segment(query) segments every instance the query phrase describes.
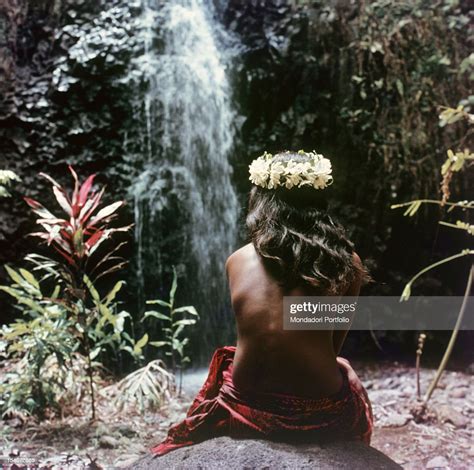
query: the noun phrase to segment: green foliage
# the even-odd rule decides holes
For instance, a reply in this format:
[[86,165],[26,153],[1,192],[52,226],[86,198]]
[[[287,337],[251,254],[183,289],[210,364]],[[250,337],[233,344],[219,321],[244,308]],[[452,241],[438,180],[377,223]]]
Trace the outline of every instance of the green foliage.
[[[92,369],[104,352],[126,351],[137,361],[143,360],[143,349],[148,341],[147,333],[137,342],[126,332],[125,323],[130,317],[129,312],[119,311],[116,297],[124,284],[120,280],[103,298],[85,274],[84,283],[91,299],[91,306],[80,308],[63,299],[64,287],[58,284],[53,285],[50,293],[46,294],[42,287],[53,275],[47,258],[31,254],[28,259],[36,264],[32,272],[25,269],[15,270],[6,266],[12,285],[0,286],[0,290],[12,296],[23,317],[0,330],[0,351],[8,360],[9,368],[0,381],[0,412],[4,416],[22,416],[33,415],[42,418],[48,410],[60,412],[61,400],[74,386],[85,381],[84,373]],[[159,361],[155,361],[144,368],[119,382],[119,404],[135,400],[141,409],[159,406],[168,399],[173,389],[173,375],[167,372]],[[84,341],[90,344],[90,353],[85,356]],[[41,279],[36,276],[36,272],[47,273]],[[78,399],[74,394],[69,393],[69,399]]]
[[[26,198],[27,203],[39,217],[37,221],[43,230],[32,235],[45,240],[51,252],[50,256],[31,254],[25,258],[33,266],[32,270],[6,268],[11,284],[0,289],[12,297],[22,317],[2,329],[0,339],[1,351],[8,360],[9,369],[0,382],[0,410],[3,415],[35,415],[42,418],[48,410],[60,410],[61,402],[74,383],[82,384],[87,378],[92,402],[92,417],[95,418],[94,370],[106,353],[125,351],[137,362],[144,359],[143,351],[149,339],[146,333],[137,342],[127,331],[127,323],[131,325],[132,319],[129,313],[119,308],[118,296],[125,283],[119,279],[104,295],[97,286],[97,280],[120,269],[125,263],[116,254],[125,242],[113,244],[104,249],[112,233],[126,231],[129,227],[111,228],[109,224],[122,203],[114,203],[100,209],[100,203],[104,190],[92,192],[93,174],[81,185],[74,170],[70,168],[75,183],[72,196],[49,176],[42,175],[51,182],[57,201],[66,214],[65,219],[55,216],[39,202]],[[156,360],[126,377],[117,384],[120,404],[137,402],[140,409],[161,406],[174,390],[174,375],[166,371],[163,362]],[[178,281],[175,275],[168,304],[171,314],[170,334],[165,335],[174,359],[177,353],[179,366],[188,360],[183,351],[188,339],[181,338],[184,327],[195,321],[176,317],[186,312],[198,316],[192,307],[173,308]],[[94,254],[101,245],[101,257],[94,259]],[[78,399],[73,395],[69,394],[69,399]],[[53,250],[60,256],[54,257]]]
[[[13,283],[9,286],[0,286],[1,290],[13,297],[23,317],[0,330],[0,342],[4,354],[9,360],[10,367],[0,380],[0,411],[3,416],[33,414],[41,417],[48,408],[57,408],[57,399],[58,391],[63,388],[67,371],[73,355],[79,345],[73,333],[73,324],[68,318],[67,310],[56,300],[58,285],[54,288],[52,293],[47,295],[42,292],[40,284],[32,272],[22,269],[16,271],[7,266],[7,271]],[[54,359],[55,367],[50,366]]]
[[18,175],[12,171],[8,170],[0,170],[0,198],[11,197],[9,190],[13,182],[17,182],[21,181]]
[[90,175],[82,184],[73,168],[69,167],[74,183],[72,194],[48,175],[40,174],[51,183],[53,192],[58,204],[65,214],[64,218],[56,216],[37,201],[29,198],[24,198],[35,214],[40,217],[37,221],[42,230],[31,234],[44,240],[60,255],[59,260],[36,257],[38,268],[46,271],[60,281],[64,287],[61,300],[68,312],[68,317],[75,325],[75,334],[88,361],[87,373],[89,378],[92,407],[92,418],[95,419],[95,402],[93,372],[93,361],[105,347],[115,348],[118,343],[119,349],[131,351],[135,357],[141,352],[134,347],[134,341],[124,330],[125,319],[130,316],[125,312],[118,312],[114,298],[124,284],[120,281],[102,298],[94,284],[98,279],[120,270],[127,263],[115,254],[125,242],[113,244],[104,250],[105,243],[115,233],[128,231],[130,226],[112,228],[111,223],[116,216],[116,212],[125,203],[121,201],[101,207],[105,187],[94,192],[93,187],[95,175]]
[[[341,116],[348,125],[355,144],[368,147],[369,159],[376,169],[375,162],[380,162],[378,173],[372,176],[391,188],[396,193],[408,177],[414,190],[425,193],[433,189],[435,182],[432,176],[438,160],[432,154],[441,154],[443,148],[453,136],[439,133],[439,126],[460,118],[453,115],[438,123],[436,116],[436,107],[447,99],[458,100],[470,92],[468,72],[472,58],[464,47],[466,26],[470,20],[460,10],[456,2],[445,1],[435,4],[422,0],[407,2],[384,0],[375,0],[363,4],[352,28],[347,28],[349,45],[342,52],[340,65],[352,75],[348,78],[349,93],[342,94],[344,102],[341,111]],[[459,104],[472,105],[472,96]]]
[[94,286],[88,277],[84,274],[84,282],[87,292],[89,293],[92,305],[89,307],[85,307],[85,313],[81,327],[81,334],[86,333],[91,346],[90,357],[95,360],[98,357],[105,351],[113,352],[119,350],[127,351],[135,360],[143,359],[142,351],[143,345],[143,338],[137,342],[128,334],[125,328],[127,318],[131,322],[131,316],[127,311],[119,310],[118,303],[114,301],[117,294],[125,283],[119,280],[112,289],[105,296],[101,298],[98,291]]
[[[449,212],[456,208],[465,210],[474,208],[474,200],[449,201],[450,193],[450,185],[453,174],[464,170],[469,171],[471,166],[474,161],[474,155],[469,149],[465,148],[464,150],[455,152],[451,149],[447,149],[447,157],[441,168],[440,172],[442,177],[441,186],[442,198],[439,200],[428,199],[430,200],[421,199],[412,201],[405,203],[392,205],[391,209],[407,207],[404,215],[410,217],[414,216],[423,204],[436,204],[442,207],[449,206]],[[426,267],[413,276],[406,285],[401,296],[401,300],[408,300],[410,297],[413,283],[421,276],[427,272],[441,265],[466,256],[470,256],[474,255],[474,250],[467,247],[460,252],[460,253],[447,257],[432,264]],[[461,105],[456,108],[445,108],[439,116],[440,126],[450,125],[466,119],[469,124],[474,124],[474,115],[467,113]],[[439,224],[447,227],[466,231],[470,235],[474,234],[474,226],[467,221],[458,220],[454,223],[440,221]]]
[[173,269],[173,280],[169,295],[169,300],[167,301],[157,299],[147,301],[147,305],[157,305],[161,307],[160,310],[149,310],[144,313],[144,319],[152,317],[162,322],[163,326],[164,339],[159,341],[150,341],[149,345],[159,348],[163,348],[166,356],[170,359],[171,367],[174,374],[178,368],[180,372],[180,380],[179,391],[181,391],[182,379],[182,371],[185,365],[190,362],[190,358],[185,353],[185,349],[189,342],[189,338],[184,334],[189,327],[195,325],[199,316],[195,308],[191,306],[175,307],[175,298],[178,285],[178,278],[176,269]]
[[[95,284],[97,280],[122,268],[126,263],[115,254],[126,242],[106,244],[114,233],[127,231],[129,227],[112,228],[110,224],[123,201],[100,207],[104,189],[93,191],[94,175],[89,176],[81,185],[74,170],[70,168],[74,183],[72,194],[47,175],[42,175],[51,183],[53,192],[59,205],[65,213],[65,218],[56,216],[39,202],[28,198],[24,198],[38,218],[37,222],[43,230],[32,235],[46,241],[49,255],[29,254],[26,259],[34,265],[32,272],[25,269],[16,270],[6,267],[13,284],[0,288],[15,299],[17,306],[24,316],[3,330],[3,337],[7,344],[6,353],[9,359],[16,358],[19,364],[24,364],[21,375],[10,376],[5,386],[11,388],[5,391],[8,398],[3,404],[4,411],[25,407],[25,411],[41,415],[45,409],[55,403],[54,381],[44,375],[43,366],[55,356],[57,362],[58,378],[73,370],[83,372],[84,368],[73,368],[72,353],[76,351],[87,360],[86,370],[92,402],[92,416],[95,417],[94,378],[94,368],[103,351],[127,351],[136,360],[142,359],[143,338],[136,343],[126,331],[125,325],[127,320],[131,322],[130,314],[119,309],[116,297],[124,285],[124,281],[118,281],[105,295],[101,295]],[[50,296],[45,296],[43,285],[54,284]]]
[[[474,275],[474,264],[472,260],[474,250],[467,247],[459,253],[440,260],[426,267],[413,276],[405,286],[400,300],[405,301],[410,298],[413,283],[421,276],[427,272],[439,266],[467,256],[472,259],[462,306],[460,310],[448,344],[436,373],[428,389],[423,402],[423,408],[426,407],[445,369],[450,357],[467,308],[468,301],[472,287]],[[413,216],[422,204],[427,202],[437,204],[442,207],[449,205],[449,211],[456,208],[465,210],[474,208],[474,200],[468,201],[447,202],[450,196],[450,185],[453,174],[463,170],[469,171],[474,159],[474,155],[467,148],[462,152],[455,152],[448,148],[447,158],[441,168],[442,179],[441,184],[442,200],[417,200],[391,206],[395,208],[409,206],[404,215]],[[451,125],[463,119],[467,120],[470,125],[474,124],[474,115],[466,113],[461,105],[457,108],[446,108],[439,116],[441,126]],[[450,228],[464,230],[470,235],[474,235],[474,226],[467,221],[457,220],[455,224],[443,221],[439,223]],[[419,365],[419,356],[417,362],[417,369]]]

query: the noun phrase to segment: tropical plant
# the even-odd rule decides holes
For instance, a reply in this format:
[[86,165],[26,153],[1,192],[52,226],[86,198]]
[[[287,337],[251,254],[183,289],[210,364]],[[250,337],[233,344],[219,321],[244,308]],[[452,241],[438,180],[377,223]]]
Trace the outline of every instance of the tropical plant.
[[[174,375],[168,371],[163,361],[158,359],[149,362],[146,366],[139,369],[129,374],[119,382],[111,386],[116,391],[117,401],[120,410],[130,404],[133,406],[137,405],[141,413],[148,409],[157,409],[170,400],[175,390],[175,380]],[[107,394],[109,387],[102,392]]]
[[54,196],[65,215],[57,216],[37,201],[30,198],[24,199],[38,217],[37,222],[42,230],[31,234],[42,239],[58,256],[53,258],[54,252],[48,255],[32,254],[26,258],[36,265],[34,269],[43,272],[43,281],[52,278],[58,285],[60,290],[54,301],[67,311],[67,320],[74,324],[73,332],[88,363],[87,371],[92,405],[92,418],[95,419],[95,406],[93,361],[106,346],[126,350],[136,357],[140,356],[141,350],[126,332],[124,327],[126,319],[131,317],[127,312],[119,311],[115,297],[125,283],[119,280],[107,294],[101,296],[95,285],[98,280],[123,268],[127,262],[116,254],[126,242],[111,243],[107,246],[106,242],[117,232],[127,232],[131,226],[112,227],[111,222],[116,218],[118,209],[125,203],[121,201],[101,207],[105,187],[94,192],[93,187],[95,175],[91,175],[81,184],[73,168],[69,167],[74,183],[74,188],[71,195],[49,175],[41,173],[52,185]]
[[[57,408],[57,399],[58,391],[65,388],[64,383],[67,369],[73,354],[79,345],[72,332],[73,326],[64,307],[56,301],[61,287],[55,286],[50,294],[46,295],[41,289],[40,283],[32,273],[24,269],[17,271],[6,267],[9,276],[14,284],[10,286],[0,286],[0,289],[12,296],[22,314],[21,318],[0,330],[0,340],[3,344],[4,355],[9,358],[9,366],[0,380],[0,410],[3,416],[21,416],[32,414],[42,417],[48,408]],[[56,368],[51,367],[51,358],[55,358]]]
[[[474,209],[474,200],[450,201],[450,184],[454,174],[463,170],[468,170],[474,161],[474,154],[466,148],[461,151],[454,152],[451,148],[447,152],[447,158],[441,168],[442,179],[441,184],[441,199],[419,199],[400,204],[391,205],[392,209],[406,207],[405,216],[414,216],[423,204],[435,204],[441,207],[448,207],[448,212],[458,209],[462,209],[466,215],[468,209]],[[426,406],[447,364],[453,348],[464,316],[467,309],[467,302],[471,291],[474,274],[474,264],[471,263],[463,302],[450,338],[449,342],[435,376],[425,396],[423,404]],[[471,248],[467,247],[458,253],[452,255],[438,261],[426,267],[413,276],[406,285],[401,296],[401,302],[410,298],[413,283],[425,273],[439,266],[467,256],[471,257],[474,253]],[[439,116],[440,126],[443,127],[464,120],[470,125],[474,124],[474,115],[466,111],[461,105],[456,108],[444,108]],[[470,235],[474,235],[474,225],[471,225],[467,216],[465,220],[458,219],[455,223],[440,221],[439,224],[458,230],[463,230]]]
[[10,170],[0,170],[0,198],[9,197],[11,196],[9,190],[13,182],[19,182],[20,180],[19,176],[14,172]]
[[[170,359],[171,365],[171,369],[175,374],[178,368],[180,375],[178,393],[181,394],[182,388],[182,376],[185,365],[190,362],[190,358],[185,353],[185,349],[190,339],[184,335],[186,329],[191,326],[195,325],[199,316],[194,306],[175,307],[175,300],[178,283],[178,276],[175,268],[173,268],[173,279],[168,301],[158,299],[146,301],[147,305],[158,305],[163,307],[162,311],[150,310],[145,312],[143,320],[150,317],[155,318],[163,322],[163,326],[164,340],[156,341],[150,341],[149,345],[164,349],[165,355]],[[195,318],[189,318],[188,315],[189,315]]]
[[58,183],[48,175],[39,173],[51,183],[54,195],[65,216],[61,217],[56,216],[37,201],[27,197],[23,198],[39,218],[37,222],[43,230],[30,234],[45,240],[61,257],[65,263],[58,264],[59,273],[72,289],[70,295],[74,298],[82,297],[84,290],[84,274],[88,275],[93,282],[106,275],[119,270],[126,265],[126,261],[113,255],[125,244],[125,241],[102,253],[95,263],[93,256],[106,240],[110,239],[111,235],[118,232],[126,232],[130,229],[131,225],[113,228],[109,224],[116,218],[118,209],[124,205],[125,201],[119,201],[100,208],[105,189],[105,187],[97,191],[92,191],[95,174],[89,176],[81,185],[77,175],[73,168],[69,167],[74,180],[74,189],[71,195]]

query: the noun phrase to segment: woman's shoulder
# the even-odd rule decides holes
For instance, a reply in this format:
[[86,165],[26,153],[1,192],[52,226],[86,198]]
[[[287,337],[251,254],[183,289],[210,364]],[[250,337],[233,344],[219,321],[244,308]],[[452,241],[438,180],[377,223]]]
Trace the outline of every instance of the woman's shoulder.
[[225,266],[226,266],[226,271],[229,272],[229,269],[236,265],[240,265],[244,262],[246,262],[258,256],[252,243],[249,243],[233,252],[227,259]]

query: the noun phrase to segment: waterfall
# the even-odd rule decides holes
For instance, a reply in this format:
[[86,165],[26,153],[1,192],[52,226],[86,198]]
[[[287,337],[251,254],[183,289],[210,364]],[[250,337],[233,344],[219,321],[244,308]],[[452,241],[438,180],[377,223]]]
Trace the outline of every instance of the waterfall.
[[[164,271],[178,263],[186,273],[180,287],[189,291],[187,298],[202,308],[220,311],[225,307],[227,294],[224,269],[225,260],[235,247],[238,211],[238,202],[232,182],[232,168],[228,160],[233,146],[236,113],[231,102],[232,93],[228,76],[229,61],[233,42],[216,19],[212,0],[143,0],[142,13],[138,21],[143,53],[133,61],[131,74],[141,76],[143,92],[137,89],[142,126],[142,151],[135,163],[138,172],[131,185],[130,196],[134,202],[137,275],[142,289],[150,277],[155,286]],[[203,318],[213,312],[203,312]]]

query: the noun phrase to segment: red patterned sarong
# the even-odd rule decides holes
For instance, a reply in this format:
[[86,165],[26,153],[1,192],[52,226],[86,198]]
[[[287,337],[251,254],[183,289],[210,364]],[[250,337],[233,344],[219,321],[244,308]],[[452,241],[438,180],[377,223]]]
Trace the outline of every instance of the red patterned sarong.
[[216,350],[211,361],[208,378],[190,407],[184,420],[170,428],[167,439],[150,450],[155,454],[162,455],[174,449],[195,444],[216,437],[224,435],[243,438],[264,438],[290,441],[339,440],[358,440],[369,444],[373,425],[372,411],[368,397],[361,383],[347,360],[338,357],[338,363],[343,376],[343,385],[339,392],[328,397],[317,399],[312,399],[276,393],[261,393],[243,394],[234,387],[232,380],[232,365],[236,347],[224,347]]

